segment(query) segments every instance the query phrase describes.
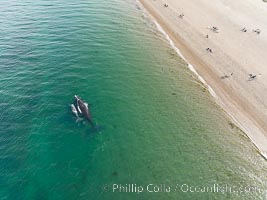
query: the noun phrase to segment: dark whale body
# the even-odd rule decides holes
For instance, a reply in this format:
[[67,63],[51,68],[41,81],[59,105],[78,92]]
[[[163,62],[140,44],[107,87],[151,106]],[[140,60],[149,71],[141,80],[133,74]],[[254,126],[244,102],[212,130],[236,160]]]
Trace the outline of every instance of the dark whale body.
[[83,117],[89,122],[92,127],[94,127],[94,123],[93,123],[91,114],[87,104],[80,99],[76,94],[75,96],[75,104],[74,104],[79,114]]

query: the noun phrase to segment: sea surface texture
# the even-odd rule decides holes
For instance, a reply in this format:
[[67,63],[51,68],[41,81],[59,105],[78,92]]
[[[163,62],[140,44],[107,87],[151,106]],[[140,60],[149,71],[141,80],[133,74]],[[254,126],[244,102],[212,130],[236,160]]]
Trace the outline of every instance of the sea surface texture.
[[[0,7],[0,200],[91,200],[172,199],[261,199],[266,197],[267,181],[267,164],[249,140],[238,128],[234,126],[218,106],[205,88],[190,71],[185,63],[174,51],[139,4],[131,0],[24,0],[2,0]],[[84,101],[88,102],[96,128],[92,129],[86,121],[77,121],[70,108],[74,94],[79,95]],[[225,189],[210,191],[204,191],[205,187],[217,187]],[[246,191],[252,186],[257,187],[260,191]],[[137,188],[144,189],[138,195]],[[228,187],[235,187],[230,193]]]

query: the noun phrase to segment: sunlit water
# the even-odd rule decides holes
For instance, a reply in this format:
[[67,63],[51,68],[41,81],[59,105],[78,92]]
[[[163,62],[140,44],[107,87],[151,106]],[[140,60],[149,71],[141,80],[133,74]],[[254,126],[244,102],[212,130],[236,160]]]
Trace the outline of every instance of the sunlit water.
[[[78,0],[74,1],[60,0],[30,0],[24,1],[2,0],[0,7],[0,193],[0,199],[16,200],[93,199],[161,199],[264,199],[266,186],[266,162],[257,152],[249,140],[234,125],[233,127],[221,109],[217,107],[209,93],[188,69],[185,64],[171,48],[166,40],[136,2],[131,0]],[[217,192],[194,193],[181,191],[182,184],[202,187],[216,184],[243,187],[250,185],[259,187],[262,192],[245,192],[241,193]],[[94,120],[99,128],[94,131],[86,122],[77,122],[69,109],[75,93],[89,103]],[[129,192],[117,189],[113,191],[114,184],[125,186],[132,184],[144,188],[143,193]],[[171,192],[148,192],[146,186],[150,184],[171,186]]]

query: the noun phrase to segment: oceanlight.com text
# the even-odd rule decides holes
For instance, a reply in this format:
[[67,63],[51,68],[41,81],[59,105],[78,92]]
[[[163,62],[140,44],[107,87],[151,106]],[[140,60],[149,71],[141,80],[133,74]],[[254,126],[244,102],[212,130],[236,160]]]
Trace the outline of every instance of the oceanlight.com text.
[[173,192],[190,193],[210,193],[231,194],[235,194],[239,195],[243,194],[254,193],[262,194],[266,191],[259,187],[254,185],[238,185],[220,184],[202,185],[204,186],[187,184],[186,183],[173,185],[163,184],[154,184],[150,183],[146,185],[136,184],[119,184],[115,183],[110,186],[106,185],[104,190],[107,192],[120,193],[134,193],[138,194],[146,192],[149,193],[169,193]]

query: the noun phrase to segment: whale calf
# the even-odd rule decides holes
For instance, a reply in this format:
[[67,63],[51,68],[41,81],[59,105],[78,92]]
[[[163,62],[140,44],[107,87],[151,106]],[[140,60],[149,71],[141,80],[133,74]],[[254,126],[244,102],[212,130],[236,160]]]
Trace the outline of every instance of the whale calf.
[[71,109],[73,114],[78,118],[79,118],[78,112],[75,106],[73,105],[75,104],[71,104]]

